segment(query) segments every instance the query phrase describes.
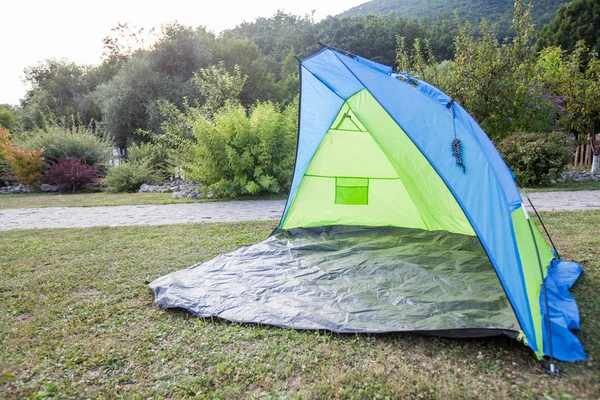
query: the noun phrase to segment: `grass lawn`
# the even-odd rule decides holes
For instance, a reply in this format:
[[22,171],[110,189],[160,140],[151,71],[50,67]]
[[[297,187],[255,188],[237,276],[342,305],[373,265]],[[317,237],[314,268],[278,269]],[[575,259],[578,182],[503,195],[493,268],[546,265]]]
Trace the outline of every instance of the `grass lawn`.
[[346,335],[294,330],[197,318],[183,311],[159,311],[153,304],[153,294],[144,282],[243,245],[258,242],[269,234],[276,222],[178,225],[167,226],[9,231],[0,234],[0,398],[143,398],[182,397],[219,398],[440,398],[535,398],[550,399],[599,398],[600,386],[600,211],[543,214],[564,259],[589,260],[582,265],[587,270],[573,290],[582,314],[582,340],[590,358],[589,362],[562,365],[569,373],[562,379],[555,379],[540,370],[533,355],[521,343],[505,338],[469,340],[445,339],[406,333],[378,335]]
[[[68,194],[46,193],[31,193],[4,195],[0,195],[0,209],[19,208],[72,207],[108,206],[131,205],[160,204],[166,204],[185,203],[209,201],[217,201],[208,199],[193,200],[187,199],[173,199],[171,193],[118,193],[102,192],[100,193],[82,193]],[[260,199],[286,199],[287,195],[268,195],[257,198]],[[257,199],[256,196],[251,199]]]
[[524,188],[522,189],[528,192],[536,192],[559,191],[567,191],[590,190],[600,190],[600,182],[596,181],[587,181],[585,182],[569,182],[549,184],[549,185],[543,187],[529,188]]

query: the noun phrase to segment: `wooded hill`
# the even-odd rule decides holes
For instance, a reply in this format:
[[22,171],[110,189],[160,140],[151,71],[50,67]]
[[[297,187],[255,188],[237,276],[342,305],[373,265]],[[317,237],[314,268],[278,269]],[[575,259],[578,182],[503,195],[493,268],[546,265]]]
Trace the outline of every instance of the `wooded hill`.
[[[456,11],[461,19],[467,19],[476,25],[482,18],[486,18],[489,22],[498,24],[498,32],[508,34],[510,28],[513,11],[514,0],[372,0],[341,13],[338,17],[373,14],[378,15],[384,15],[392,12],[399,16],[416,19],[426,17],[436,18],[442,14],[452,14]],[[567,0],[532,0],[533,7],[532,14],[538,30],[556,16],[556,12],[561,5],[570,2]]]

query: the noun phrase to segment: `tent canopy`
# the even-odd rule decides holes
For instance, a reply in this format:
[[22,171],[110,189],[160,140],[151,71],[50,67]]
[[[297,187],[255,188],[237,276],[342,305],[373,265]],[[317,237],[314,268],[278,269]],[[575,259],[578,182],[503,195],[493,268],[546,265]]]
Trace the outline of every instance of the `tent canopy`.
[[[269,323],[281,326],[351,331],[428,330],[432,331],[495,330],[514,336],[522,336],[539,358],[550,353],[548,335],[551,331],[554,356],[564,360],[578,360],[586,358],[580,343],[570,330],[579,328],[579,315],[568,290],[582,270],[578,265],[557,260],[527,214],[513,175],[485,133],[464,109],[442,92],[427,83],[395,74],[390,67],[356,56],[349,56],[327,47],[300,63],[301,84],[297,154],[291,189],[277,234],[261,244],[231,254],[216,276],[224,279],[225,270],[258,283],[264,278],[266,297],[259,301],[253,291],[233,291],[227,310],[204,307],[209,289],[193,277],[211,276],[220,258],[151,283],[161,307],[186,307],[201,316],[220,315],[233,320]],[[355,311],[370,317],[351,318],[347,308],[325,323],[319,309],[327,297],[331,305],[348,304],[344,293],[355,293]],[[267,270],[296,282],[299,273],[303,281],[281,292],[282,284],[275,285]],[[369,294],[375,290],[366,281],[379,277],[385,290],[374,301]],[[492,308],[484,299],[486,291],[477,290],[476,285],[490,289],[487,293],[499,293],[499,299]],[[256,276],[235,267],[262,262]],[[542,282],[547,282],[550,323],[548,327]],[[477,242],[477,249],[457,247],[466,237]],[[472,251],[479,252],[477,268],[468,267]],[[327,230],[336,227],[351,227],[353,240],[347,241],[347,231]],[[455,296],[465,301],[450,301],[454,292],[442,288],[462,286]],[[191,307],[195,294],[203,293],[200,306]],[[187,281],[196,281],[183,292],[175,293]],[[458,139],[462,150],[453,153],[452,142]],[[394,303],[398,296],[407,299],[403,306]],[[329,272],[327,286],[319,272]],[[325,267],[331,259],[340,269]],[[429,295],[416,295],[415,286]],[[303,274],[296,270],[298,264],[307,269]],[[303,248],[307,241],[309,252],[292,250]],[[449,239],[438,240],[440,231]],[[371,247],[359,246],[359,242],[371,243]],[[435,280],[435,291],[427,284]],[[411,238],[420,238],[416,247]],[[376,304],[382,300],[391,307]]]

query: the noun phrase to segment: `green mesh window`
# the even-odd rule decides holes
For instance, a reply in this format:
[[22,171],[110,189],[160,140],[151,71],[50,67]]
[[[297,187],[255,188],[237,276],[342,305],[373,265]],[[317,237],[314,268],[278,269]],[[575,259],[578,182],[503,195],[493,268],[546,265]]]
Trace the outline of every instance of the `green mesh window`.
[[368,196],[369,178],[342,178],[338,177],[336,180],[336,189],[335,204],[354,205],[368,205]]

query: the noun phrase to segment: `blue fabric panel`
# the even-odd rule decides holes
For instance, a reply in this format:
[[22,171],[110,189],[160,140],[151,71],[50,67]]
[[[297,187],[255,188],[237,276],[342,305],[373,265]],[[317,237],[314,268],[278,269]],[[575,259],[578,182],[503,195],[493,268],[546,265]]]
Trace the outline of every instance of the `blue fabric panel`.
[[304,66],[301,71],[301,93],[299,131],[297,155],[292,183],[290,192],[284,213],[281,221],[283,222],[290,206],[294,198],[299,185],[306,170],[321,141],[336,117],[344,101],[333,92],[311,73]]
[[392,67],[372,61],[355,55],[354,59],[360,63],[364,64],[378,71],[388,75],[391,75],[393,71]]
[[412,140],[440,175],[454,195],[472,224],[491,260],[514,308],[518,319],[532,349],[538,349],[522,271],[512,227],[511,208],[503,186],[496,172],[496,166],[481,149],[481,142],[471,126],[460,123],[456,125],[457,137],[463,142],[463,159],[466,166],[466,174],[457,166],[451,151],[451,143],[453,139],[452,114],[445,106],[409,84],[376,71],[348,57],[336,53],[336,55],[381,104]]
[[[581,361],[587,358],[581,343],[571,330],[580,328],[580,316],[575,300],[568,290],[575,282],[583,271],[582,267],[578,263],[559,260],[553,260],[546,276],[545,283],[548,299],[548,307],[550,315],[552,346],[553,356],[562,361]],[[544,291],[540,290],[540,304],[543,323],[544,347],[544,354],[550,356],[550,344],[548,338],[548,331]]]
[[[486,155],[488,159],[493,166],[503,188],[512,211],[516,210],[520,205],[522,201],[518,188],[514,181],[514,175],[510,169],[506,164],[493,144],[477,122],[459,104],[455,103],[455,108],[457,120],[470,131],[474,134],[482,150]],[[445,107],[451,99],[449,96],[435,87],[423,81],[419,81],[419,90]]]
[[320,81],[341,98],[346,99],[363,88],[362,84],[347,70],[333,52],[327,49],[324,49],[316,54],[307,58],[302,61],[302,66],[315,75]]

